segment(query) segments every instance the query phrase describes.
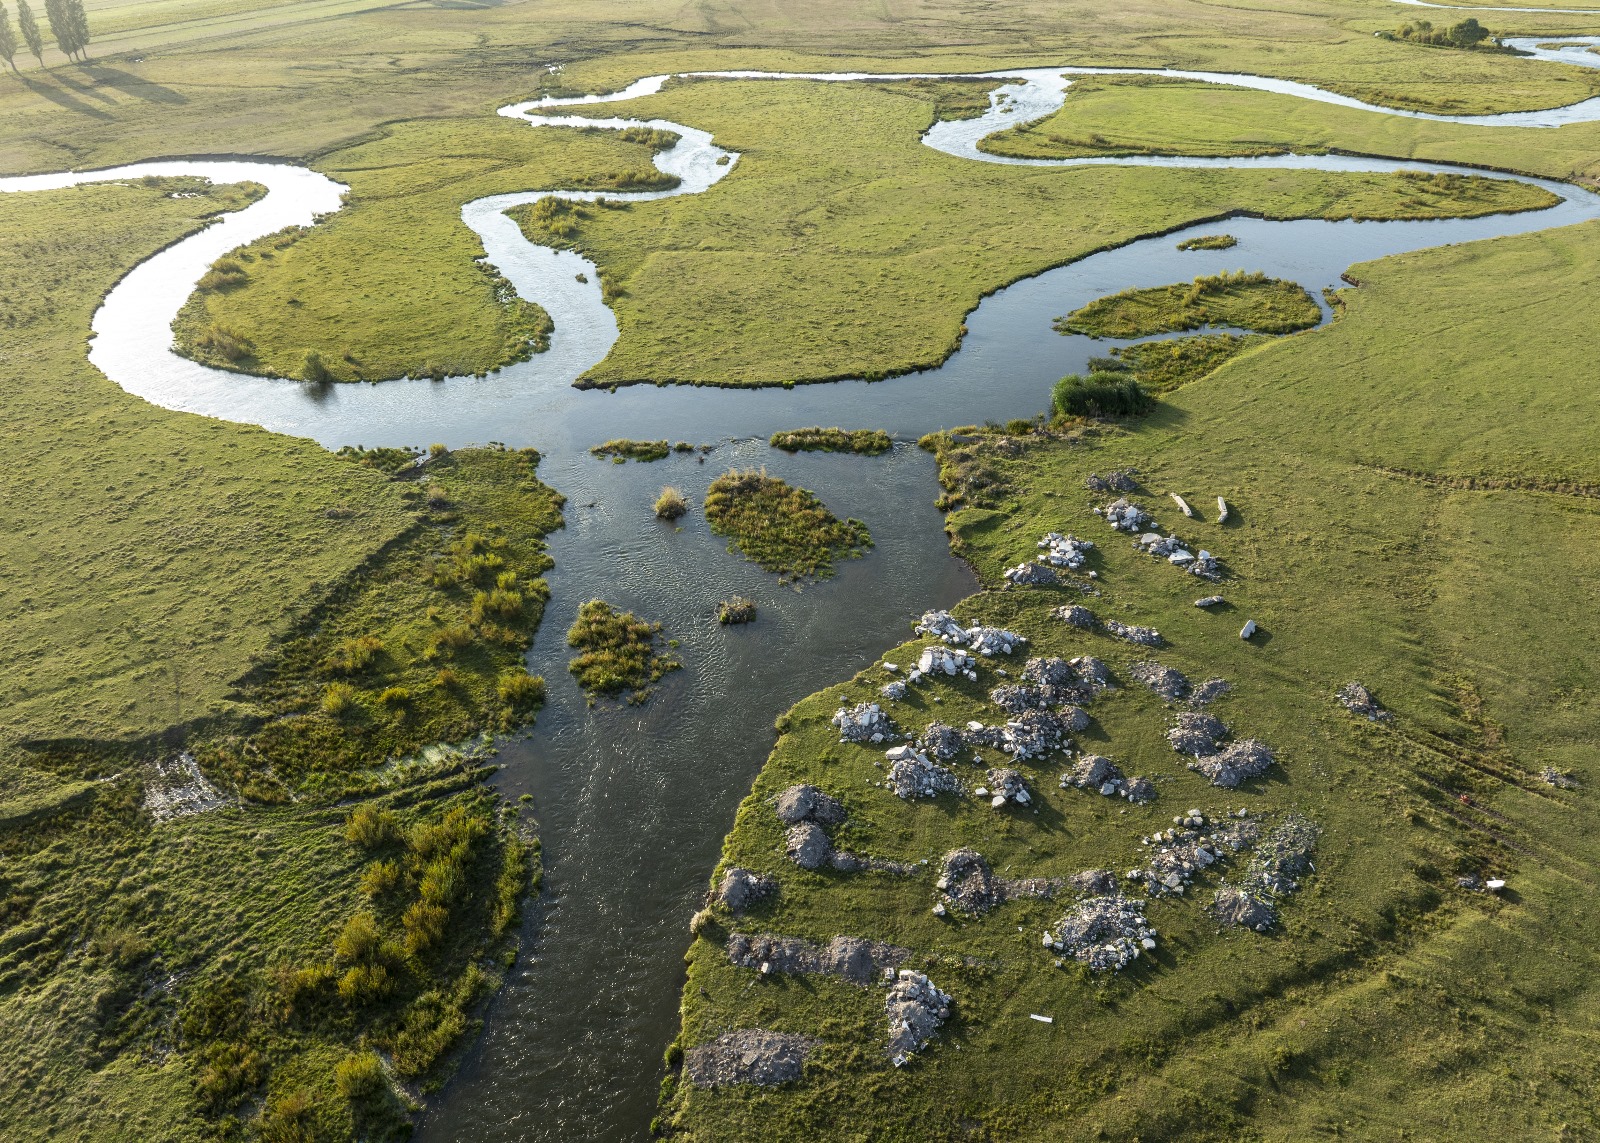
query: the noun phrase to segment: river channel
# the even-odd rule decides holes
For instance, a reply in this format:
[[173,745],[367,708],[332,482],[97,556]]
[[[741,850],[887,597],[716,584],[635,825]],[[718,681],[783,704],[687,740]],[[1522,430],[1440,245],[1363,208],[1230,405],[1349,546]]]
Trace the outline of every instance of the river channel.
[[[972,574],[948,554],[935,499],[934,462],[912,442],[937,428],[1041,413],[1053,381],[1116,344],[1054,334],[1050,320],[1102,295],[1243,267],[1299,282],[1318,297],[1355,261],[1600,219],[1600,197],[1568,184],[1528,178],[1561,197],[1550,210],[1467,220],[1371,223],[1230,219],[1224,227],[1240,241],[1230,250],[1178,252],[1177,241],[1224,228],[1206,224],[1096,254],[996,292],[970,314],[961,348],[940,367],[884,381],[743,390],[636,386],[613,393],[573,389],[572,382],[607,354],[618,333],[591,262],[528,243],[503,211],[559,190],[500,196],[466,204],[462,219],[482,237],[489,261],[556,321],[550,351],[488,377],[319,386],[210,370],[171,353],[170,322],[212,260],[255,237],[340,209],[344,187],[313,171],[281,164],[199,160],[145,163],[108,171],[0,179],[0,191],[40,191],[156,173],[263,182],[269,196],[142,263],[114,289],[95,318],[90,360],[121,387],[158,405],[312,438],[327,446],[498,442],[542,451],[541,477],[568,496],[567,527],[552,537],[552,600],[528,663],[549,681],[549,703],[531,734],[502,743],[500,785],[509,796],[531,793],[547,860],[546,890],[526,919],[526,953],[490,1009],[486,1032],[419,1130],[421,1140],[630,1140],[642,1137],[654,1108],[662,1049],[674,1037],[687,928],[736,807],[771,747],[773,718],[799,698],[856,671],[906,634],[922,610],[950,605],[977,587]],[[865,559],[843,563],[836,578],[795,591],[729,553],[696,512],[678,529],[655,520],[649,507],[662,483],[676,484],[697,504],[714,475],[731,466],[759,466],[816,492],[837,514],[867,521],[877,545]],[[685,663],[644,707],[588,706],[566,672],[565,632],[581,603],[594,596],[665,623]],[[1130,70],[1070,68],[999,72],[988,115],[933,127],[923,142],[972,161],[1009,162],[976,150],[979,137],[1056,111],[1074,75]],[[649,120],[682,138],[655,161],[682,181],[674,191],[607,197],[640,200],[709,191],[739,160],[692,126]],[[772,431],[815,424],[887,429],[898,441],[890,456],[784,455],[764,443]],[[1042,161],[1057,166],[1103,164],[1377,171],[1462,171],[1449,165],[1331,156],[1241,158]],[[637,121],[580,117],[576,104],[614,103],[659,90],[666,77],[651,77],[610,96],[514,105],[499,112],[544,130],[579,124],[622,127]],[[716,446],[708,456],[677,454],[657,464],[607,464],[588,455],[588,446],[611,437],[666,438]],[[1600,99],[1563,109],[1455,120],[1479,125],[1551,127],[1600,119]],[[1392,114],[1306,85],[1246,76],[1164,72]],[[719,628],[714,603],[735,592],[757,598],[761,618],[747,628]],[[1600,67],[1586,40],[1527,42],[1543,58]],[[736,80],[857,81],[867,76],[714,73]]]

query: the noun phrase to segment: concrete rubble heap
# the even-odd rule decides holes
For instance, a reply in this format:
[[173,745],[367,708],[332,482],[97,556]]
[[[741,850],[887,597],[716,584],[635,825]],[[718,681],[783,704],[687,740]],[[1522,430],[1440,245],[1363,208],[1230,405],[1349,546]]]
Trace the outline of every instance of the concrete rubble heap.
[[1191,705],[1198,706],[1206,705],[1232,690],[1231,685],[1227,680],[1220,678],[1211,678],[1194,687],[1189,700]]
[[1036,546],[1044,553],[1039,558],[1044,563],[1054,568],[1063,568],[1074,571],[1082,569],[1095,545],[1092,541],[1082,540],[1069,533],[1065,535],[1056,532],[1046,533]]
[[961,782],[953,772],[930,761],[926,756],[907,744],[889,750],[885,756],[890,765],[888,776],[888,787],[902,799],[930,797],[945,793],[961,794],[963,790]]
[[736,1085],[772,1086],[800,1079],[806,1056],[822,1042],[812,1037],[754,1029],[745,1029],[725,1033],[712,1042],[691,1048],[684,1054],[684,1071],[691,1084],[702,1089]]
[[1124,498],[1119,499],[1101,508],[1093,509],[1094,513],[1103,517],[1110,526],[1117,530],[1135,534],[1146,531],[1157,526],[1155,520],[1148,512]]
[[1156,947],[1156,930],[1149,925],[1144,914],[1144,903],[1116,893],[1085,899],[1058,923],[1054,930],[1045,932],[1043,938],[1045,947],[1085,964],[1093,971],[1120,970],[1136,959],[1142,951],[1153,951]]
[[1104,686],[1097,681],[1081,675],[1074,662],[1056,657],[1034,657],[1027,660],[1021,672],[1021,678],[1042,688],[1049,704],[1084,703],[1091,701]]
[[880,694],[884,699],[894,702],[902,701],[906,696],[909,689],[906,681],[899,679],[894,679],[880,688]]
[[960,651],[941,646],[928,646],[922,650],[917,666],[908,673],[908,681],[914,683],[921,681],[924,677],[943,675],[951,678],[959,674],[972,681],[976,681],[976,661],[972,656]]
[[1062,788],[1078,788],[1100,793],[1104,796],[1121,796],[1130,801],[1141,804],[1153,800],[1156,794],[1153,784],[1141,777],[1126,778],[1109,758],[1093,754],[1082,754],[1075,762],[1073,768],[1061,775],[1060,784]]
[[1319,833],[1318,826],[1299,815],[1291,814],[1260,838],[1238,886],[1223,885],[1216,891],[1211,911],[1226,926],[1249,928],[1259,932],[1268,931],[1277,920],[1276,900],[1298,891],[1300,878],[1312,867],[1311,858]]
[[1059,715],[1045,711],[1025,711],[1005,723],[1001,730],[1000,749],[1018,759],[1026,759],[1041,756],[1055,750],[1070,749],[1071,743],[1065,723]]
[[1137,489],[1136,468],[1112,470],[1104,476],[1092,472],[1085,480],[1085,485],[1090,491],[1101,492],[1128,492]]
[[899,737],[888,715],[883,712],[878,704],[862,702],[850,708],[840,707],[831,720],[834,726],[840,729],[840,742],[875,743]]
[[986,773],[988,785],[975,791],[979,796],[989,796],[992,807],[998,809],[1009,803],[1027,806],[1032,800],[1023,776],[1018,770],[1007,768],[989,769]]
[[1076,628],[1083,630],[1093,630],[1098,625],[1094,614],[1089,608],[1079,604],[1059,606],[1051,610],[1048,616],[1062,621]]
[[1055,880],[1046,878],[1003,880],[996,876],[986,858],[971,848],[961,848],[946,854],[941,863],[941,874],[935,886],[940,895],[933,912],[940,917],[951,911],[967,916],[980,916],[1008,901],[1027,898],[1049,898],[1059,886]]
[[1174,750],[1181,754],[1197,757],[1209,756],[1218,753],[1220,746],[1229,736],[1228,728],[1221,721],[1210,715],[1194,711],[1184,711],[1177,714],[1176,723],[1167,733],[1167,738]]
[[1060,583],[1060,577],[1053,568],[1029,561],[1025,561],[1015,566],[1003,570],[1003,577],[1007,582],[1017,586],[1053,586]]
[[910,950],[883,942],[848,936],[836,936],[824,946],[799,938],[774,935],[733,933],[728,938],[725,950],[732,965],[758,971],[763,975],[832,975],[854,984],[866,986],[881,978],[885,971],[897,969],[911,955]]
[[1271,749],[1257,739],[1242,739],[1226,746],[1217,753],[1190,763],[1190,768],[1198,771],[1214,785],[1223,788],[1235,788],[1244,782],[1259,776],[1272,766],[1275,759]]
[[1180,699],[1189,693],[1190,685],[1188,679],[1178,671],[1155,661],[1144,661],[1130,665],[1128,672],[1135,679],[1163,698],[1172,701]]
[[946,610],[929,610],[922,615],[914,629],[917,634],[929,634],[951,645],[958,646],[964,645],[967,640],[967,630]]
[[1043,687],[1027,683],[1016,684],[1002,684],[990,691],[990,701],[1009,714],[1019,714],[1026,710],[1047,708],[1050,704],[1049,697]]
[[1093,693],[1114,688],[1111,671],[1104,662],[1093,656],[1078,656],[1068,661],[1082,681]]
[[1206,550],[1193,551],[1173,534],[1164,535],[1154,531],[1149,531],[1141,534],[1134,543],[1135,547],[1154,557],[1162,559],[1200,578],[1215,581],[1222,579],[1220,566],[1214,555]]
[[719,882],[714,895],[716,901],[725,907],[731,914],[738,915],[774,894],[779,886],[775,879],[737,867],[732,867],[726,871]]
[[1103,629],[1115,637],[1133,644],[1154,647],[1161,647],[1164,641],[1159,631],[1151,627],[1130,625],[1109,619],[1102,622]]
[[1379,704],[1368,688],[1358,681],[1352,681],[1340,688],[1336,696],[1339,702],[1352,713],[1375,722],[1392,720],[1393,715]]
[[987,658],[997,654],[1009,655],[1025,646],[1028,639],[1006,629],[980,625],[969,629],[968,633],[970,650]]
[[844,807],[838,800],[809,784],[789,786],[774,799],[775,813],[785,825],[792,825],[802,822],[814,822],[824,826],[843,823],[847,815]]
[[785,852],[789,859],[802,869],[814,871],[829,863],[835,852],[831,840],[821,826],[813,822],[804,821],[788,827],[785,837]]
[[895,1066],[903,1066],[913,1054],[925,1046],[951,1014],[952,998],[939,989],[923,973],[901,968],[890,986],[885,1006],[889,1032],[888,1053]]
[[1068,885],[1076,892],[1089,896],[1102,896],[1118,893],[1117,879],[1111,870],[1103,869],[1082,871],[1068,878]]
[[934,760],[942,762],[955,758],[966,745],[961,732],[945,724],[935,721],[927,725],[917,740],[916,746]]

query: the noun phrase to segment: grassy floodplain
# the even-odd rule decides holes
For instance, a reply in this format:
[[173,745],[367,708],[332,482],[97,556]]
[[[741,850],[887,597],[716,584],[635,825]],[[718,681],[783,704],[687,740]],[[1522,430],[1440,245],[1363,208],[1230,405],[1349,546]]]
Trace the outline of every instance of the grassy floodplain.
[[[1155,655],[1197,680],[1219,674],[1234,688],[1212,711],[1278,750],[1279,768],[1247,791],[1216,791],[1187,770],[1160,735],[1171,715],[1136,682],[1095,702],[1084,745],[1156,780],[1160,798],[1146,809],[1055,785],[1059,762],[1024,767],[1042,810],[998,813],[976,800],[904,803],[880,787],[874,749],[838,743],[831,710],[872,695],[893,675],[874,668],[804,700],[779,721],[780,740],[725,844],[724,861],[776,876],[778,895],[729,927],[827,940],[842,933],[895,942],[955,1000],[955,1015],[932,1050],[900,1071],[885,1058],[882,994],[819,977],[755,981],[704,937],[692,947],[681,1048],[749,1025],[821,1036],[824,1042],[798,1085],[773,1091],[672,1089],[665,1113],[684,1138],[749,1140],[838,1135],[867,1120],[881,1138],[1043,1138],[1579,1137],[1595,1131],[1593,1040],[1600,1028],[1594,973],[1596,849],[1585,827],[1597,779],[1591,733],[1600,681],[1581,649],[1595,637],[1595,456],[1586,443],[1594,330],[1583,314],[1600,234],[1589,227],[1425,252],[1361,267],[1333,326],[1248,353],[1125,428],[1070,423],[1048,433],[936,440],[948,490],[974,462],[991,470],[950,515],[951,540],[989,585],[961,613],[1026,633],[1032,654],[1097,654],[1119,668],[1150,653],[1048,618],[1065,601],[1161,630],[1170,648]],[[1151,907],[1163,948],[1122,975],[1100,978],[1055,968],[1036,935],[1063,907],[1023,900],[976,921],[944,922],[929,913],[939,854],[964,842],[980,848],[1006,878],[1136,864],[1139,836],[1193,807],[1237,807],[1306,814],[1324,829],[1312,874],[1271,935],[1221,931],[1202,910],[1216,881]],[[1232,569],[1221,614],[1191,606],[1212,589],[1117,540],[1088,509],[1112,497],[1083,490],[1086,475],[1136,465],[1144,504],[1182,537],[1215,550]],[[851,815],[834,840],[851,851],[934,865],[909,877],[801,871],[785,862],[771,795],[803,780],[840,797]],[[1000,570],[1031,554],[1042,531],[1071,529],[1098,542],[1099,597],[1049,588],[999,590]],[[902,729],[994,718],[995,660],[981,662],[979,682],[918,687],[888,710]],[[1503,316],[1507,303],[1544,323],[1537,381],[1507,390]],[[1392,725],[1356,720],[1332,701],[1335,688],[1359,677],[1396,713]],[[1223,494],[1234,510],[1227,525],[1182,519],[1165,500],[1171,490],[1198,504]],[[1496,873],[1512,885],[1502,898],[1458,889],[1457,877]],[[1546,766],[1575,777],[1566,791],[1539,777]],[[1236,637],[1245,616],[1265,631],[1251,644]],[[906,663],[921,640],[883,656]]]

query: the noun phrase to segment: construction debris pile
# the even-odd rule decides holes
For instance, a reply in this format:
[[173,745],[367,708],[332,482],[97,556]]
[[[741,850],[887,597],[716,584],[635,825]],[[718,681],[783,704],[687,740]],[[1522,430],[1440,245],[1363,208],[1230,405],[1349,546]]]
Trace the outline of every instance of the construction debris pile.
[[1045,948],[1073,958],[1093,971],[1120,970],[1139,957],[1142,951],[1153,951],[1156,947],[1156,930],[1148,924],[1144,914],[1144,903],[1116,893],[1086,899],[1063,918],[1053,930],[1044,932],[1043,941]]
[[888,1054],[896,1067],[905,1066],[911,1055],[924,1047],[950,1015],[953,1001],[949,995],[936,987],[925,974],[901,968],[890,987],[885,1006],[889,1030]]
[[886,784],[899,798],[906,799],[933,797],[945,793],[962,794],[962,783],[953,772],[930,761],[927,756],[909,745],[902,745],[887,751],[885,756],[890,765]]
[[1036,546],[1043,552],[1042,561],[1054,568],[1065,568],[1073,571],[1082,569],[1095,545],[1092,541],[1082,540],[1069,533],[1065,535],[1056,532],[1046,533]]
[[1357,681],[1352,681],[1340,688],[1336,696],[1339,702],[1352,713],[1375,722],[1392,721],[1393,715],[1379,704],[1369,689]]
[[879,743],[899,736],[887,714],[882,711],[878,704],[864,702],[849,708],[840,707],[831,720],[833,725],[840,730],[840,742]]

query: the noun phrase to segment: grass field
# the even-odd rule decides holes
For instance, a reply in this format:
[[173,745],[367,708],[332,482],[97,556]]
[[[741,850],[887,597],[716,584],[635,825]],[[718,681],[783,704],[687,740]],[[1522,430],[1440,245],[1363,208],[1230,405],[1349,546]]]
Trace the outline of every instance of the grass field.
[[[1595,638],[1594,498],[1557,491],[1600,479],[1586,436],[1593,334],[1580,301],[1592,292],[1600,229],[1588,227],[1445,249],[1362,267],[1333,327],[1262,348],[1172,395],[1142,424],[978,446],[1000,479],[949,518],[954,543],[991,585],[1048,530],[1073,530],[1098,541],[1099,598],[1048,588],[984,592],[962,611],[1032,636],[1031,654],[1095,653],[1119,668],[1148,653],[1046,618],[1051,605],[1083,601],[1103,617],[1158,626],[1171,648],[1155,656],[1197,679],[1219,674],[1234,685],[1214,713],[1274,746],[1281,764],[1262,783],[1234,793],[1207,787],[1159,737],[1170,716],[1136,683],[1095,702],[1085,745],[1156,781],[1160,798],[1146,809],[1055,786],[1059,762],[1024,767],[1041,813],[995,812],[979,802],[902,803],[880,787],[873,749],[842,744],[827,718],[840,702],[868,697],[891,675],[872,669],[799,703],[725,846],[725,861],[778,876],[777,899],[734,926],[825,940],[840,932],[896,942],[956,1000],[954,1021],[918,1062],[898,1071],[885,1059],[882,994],[817,977],[755,981],[705,938],[694,943],[684,1001],[683,1048],[737,1026],[819,1034],[825,1042],[798,1086],[768,1091],[675,1089],[665,1106],[683,1138],[847,1137],[865,1121],[881,1139],[1454,1137],[1587,1138],[1600,1129],[1591,1100],[1600,1006],[1592,987],[1596,845],[1581,823],[1592,812],[1597,676],[1579,649]],[[946,923],[929,913],[939,855],[972,843],[1008,878],[1135,864],[1139,837],[1192,806],[1306,814],[1324,829],[1312,874],[1272,935],[1220,931],[1202,910],[1215,876],[1190,895],[1151,905],[1161,947],[1121,976],[1099,980],[1055,968],[1036,935],[1064,906],[1019,901],[977,921]],[[1221,615],[1190,606],[1208,587],[1114,540],[1090,512],[1085,475],[1136,464],[1149,508],[1182,536],[1215,550],[1232,570]],[[800,780],[841,796],[851,816],[835,840],[855,852],[934,865],[909,877],[802,872],[784,862],[770,795]],[[996,716],[984,697],[1000,661],[989,661],[978,679],[918,688],[889,711],[903,729]],[[1359,677],[1397,714],[1389,727],[1355,720],[1333,702],[1333,690]],[[1550,323],[1530,375],[1502,339],[1507,311]],[[1225,494],[1234,512],[1227,527],[1177,517],[1166,491],[1200,502]],[[1462,874],[1505,875],[1512,889],[1501,899],[1455,888]],[[1538,778],[1544,766],[1572,773],[1580,788],[1562,792]],[[1235,636],[1247,616],[1265,632],[1250,644]]]

